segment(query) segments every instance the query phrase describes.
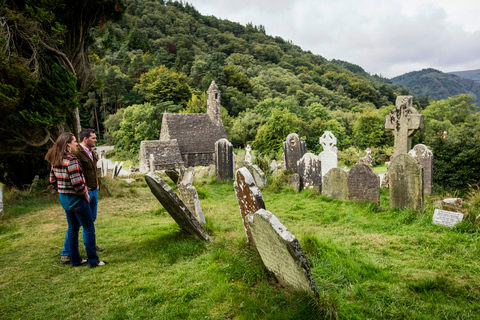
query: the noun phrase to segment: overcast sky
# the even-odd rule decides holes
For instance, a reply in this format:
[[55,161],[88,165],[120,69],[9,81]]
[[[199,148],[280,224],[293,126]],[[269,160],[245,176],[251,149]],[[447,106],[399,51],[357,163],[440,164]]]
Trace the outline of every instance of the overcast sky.
[[371,74],[378,74],[388,78],[431,67],[445,72],[480,69],[480,1],[466,0],[337,0],[280,0],[274,1],[262,0],[227,1],[217,0],[186,0],[202,14],[245,24],[251,22],[255,25],[264,25],[268,35],[278,36],[314,53],[329,59],[340,59],[359,65]]

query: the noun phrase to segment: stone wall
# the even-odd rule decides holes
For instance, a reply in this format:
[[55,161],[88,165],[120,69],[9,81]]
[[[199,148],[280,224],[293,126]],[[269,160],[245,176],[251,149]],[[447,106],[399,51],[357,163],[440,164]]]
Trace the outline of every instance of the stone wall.
[[149,161],[150,157],[150,154],[153,154],[154,160],[154,170],[172,170],[179,166],[182,166],[184,162],[180,153],[178,145],[177,140],[174,139],[165,141],[155,140],[142,141],[140,145],[139,162],[139,166],[140,172],[150,172],[150,165]]
[[215,154],[214,152],[212,153],[196,153],[182,154],[182,157],[184,164],[185,167],[204,166],[208,167],[209,166],[213,164],[215,164]]

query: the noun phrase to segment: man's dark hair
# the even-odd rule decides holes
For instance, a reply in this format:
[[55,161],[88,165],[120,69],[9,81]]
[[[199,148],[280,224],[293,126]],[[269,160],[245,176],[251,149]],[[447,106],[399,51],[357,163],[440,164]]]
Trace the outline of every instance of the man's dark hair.
[[86,138],[88,139],[91,135],[95,133],[95,130],[90,128],[86,129],[83,129],[79,134],[79,142],[81,142]]

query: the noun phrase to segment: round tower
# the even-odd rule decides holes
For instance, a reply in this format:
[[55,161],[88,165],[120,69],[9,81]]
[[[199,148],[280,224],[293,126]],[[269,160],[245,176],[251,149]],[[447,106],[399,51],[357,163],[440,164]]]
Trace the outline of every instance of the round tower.
[[215,125],[223,125],[221,119],[221,108],[220,91],[214,81],[212,81],[210,86],[208,90],[207,91],[207,113],[211,120]]

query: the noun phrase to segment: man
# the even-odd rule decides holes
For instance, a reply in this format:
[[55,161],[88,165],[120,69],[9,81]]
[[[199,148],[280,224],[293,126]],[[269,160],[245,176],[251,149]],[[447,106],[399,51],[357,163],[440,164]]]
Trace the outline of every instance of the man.
[[[72,154],[77,158],[81,165],[85,178],[90,198],[90,205],[94,223],[97,217],[98,193],[100,186],[100,180],[98,175],[97,166],[98,157],[93,150],[95,146],[97,139],[96,135],[93,129],[85,129],[80,132],[79,137],[80,144]],[[70,263],[68,239],[66,238],[61,255],[61,263],[63,264]],[[105,249],[96,246],[96,251],[102,251]]]

